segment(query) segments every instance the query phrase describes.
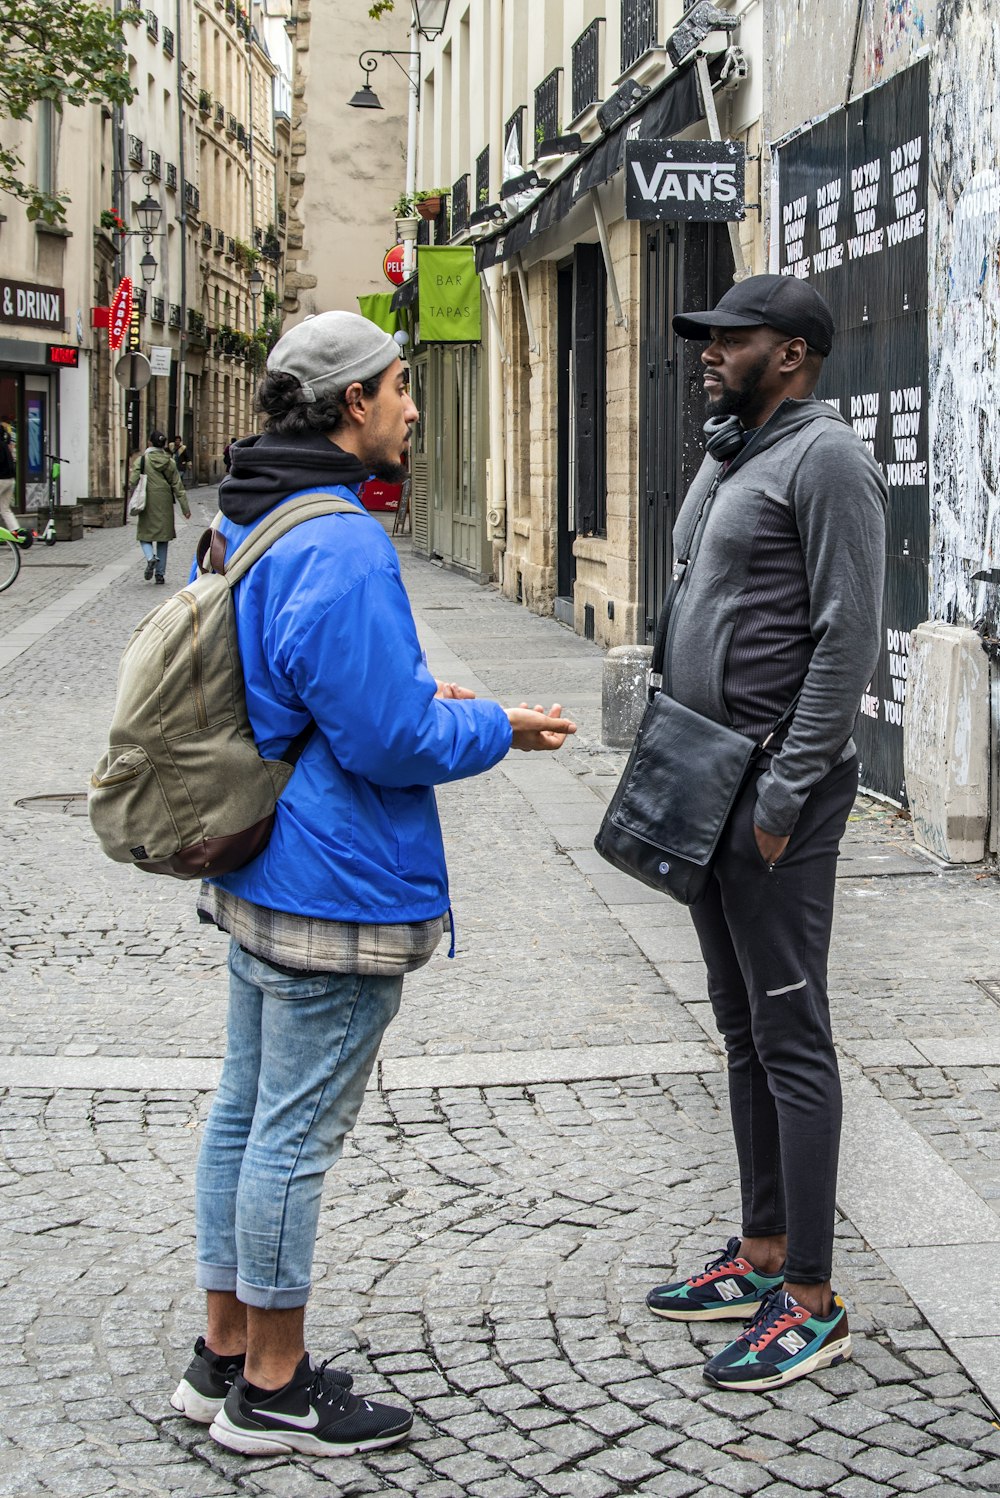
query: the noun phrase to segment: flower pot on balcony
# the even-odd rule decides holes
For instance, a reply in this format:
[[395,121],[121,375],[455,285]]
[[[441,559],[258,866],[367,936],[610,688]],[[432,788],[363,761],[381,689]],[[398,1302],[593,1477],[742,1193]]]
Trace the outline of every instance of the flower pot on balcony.
[[420,219],[416,216],[399,217],[395,220],[398,242],[415,241],[418,232]]
[[441,196],[432,196],[421,200],[416,204],[417,214],[426,221],[432,221],[436,219],[440,212],[442,201]]

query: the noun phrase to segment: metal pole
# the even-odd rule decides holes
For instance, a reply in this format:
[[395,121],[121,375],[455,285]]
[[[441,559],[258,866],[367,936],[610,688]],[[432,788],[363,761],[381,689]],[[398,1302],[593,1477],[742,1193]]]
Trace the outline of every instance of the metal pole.
[[540,353],[540,345],[537,340],[531,315],[527,283],[521,256],[518,252],[514,257],[514,264],[519,284],[527,331],[530,351],[536,354]]
[[627,326],[627,317],[623,310],[614,265],[611,254],[607,226],[598,190],[595,186],[590,191],[608,282],[608,286],[614,306],[616,326]]
[[[409,35],[410,57],[408,61],[408,104],[405,191],[407,199],[412,202],[416,187],[417,118],[420,77],[419,35],[415,18],[412,18]],[[404,271],[408,277],[416,267],[416,241],[407,239],[404,243]]]
[[494,332],[496,348],[501,362],[506,364],[507,354],[503,339],[501,326],[487,275],[483,274],[481,278],[482,288],[490,319]]
[[[714,141],[722,141],[723,137],[721,133],[707,61],[703,54],[699,53],[696,59],[696,69],[705,117],[709,128],[710,139]],[[734,261],[734,281],[740,281],[750,274],[744,258],[738,222],[729,220],[728,227]]]
[[[179,435],[186,444],[185,419],[185,377],[188,311],[187,304],[187,207],[184,189],[185,169],[184,128],[185,129],[182,57],[183,49],[183,23],[182,0],[177,0],[175,15],[178,118],[178,165],[181,181],[180,202],[181,206],[180,223],[180,295],[181,323],[178,342],[177,398],[179,416]],[[192,473],[194,469],[195,436],[192,422],[191,450],[188,455]]]

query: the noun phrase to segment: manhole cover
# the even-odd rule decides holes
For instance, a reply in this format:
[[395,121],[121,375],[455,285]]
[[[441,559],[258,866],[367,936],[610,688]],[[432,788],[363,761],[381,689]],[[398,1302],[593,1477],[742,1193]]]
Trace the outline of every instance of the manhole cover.
[[1000,978],[977,978],[972,980],[993,1002],[1000,1006]]
[[16,806],[30,811],[83,817],[87,815],[87,795],[84,791],[70,793],[52,793],[22,798],[14,802]]

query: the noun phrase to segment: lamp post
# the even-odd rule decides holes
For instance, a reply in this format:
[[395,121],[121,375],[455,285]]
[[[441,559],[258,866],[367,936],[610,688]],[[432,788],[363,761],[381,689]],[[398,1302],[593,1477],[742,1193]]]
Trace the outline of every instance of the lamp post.
[[257,305],[264,288],[264,279],[260,271],[254,266],[248,278],[248,286],[252,307],[252,329],[255,335],[258,326],[257,315]]

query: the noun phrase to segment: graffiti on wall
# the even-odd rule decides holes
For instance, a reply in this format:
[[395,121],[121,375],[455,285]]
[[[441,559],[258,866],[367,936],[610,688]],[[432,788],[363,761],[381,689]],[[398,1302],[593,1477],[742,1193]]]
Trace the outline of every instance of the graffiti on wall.
[[927,5],[921,0],[865,0],[865,32],[863,53],[864,81],[858,80],[861,87],[870,87],[882,81],[888,75],[909,64],[914,54],[928,41]]
[[938,19],[940,42],[933,55],[930,91],[931,124],[929,201],[930,283],[929,330],[932,555],[931,616],[965,624],[984,616],[995,634],[1000,608],[1000,589],[972,581],[974,572],[1000,567],[1000,368],[997,351],[1000,316],[1000,176],[992,163],[1000,159],[1000,119],[982,101],[992,97],[1000,67],[1000,47],[996,27],[977,0],[940,0]]

